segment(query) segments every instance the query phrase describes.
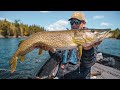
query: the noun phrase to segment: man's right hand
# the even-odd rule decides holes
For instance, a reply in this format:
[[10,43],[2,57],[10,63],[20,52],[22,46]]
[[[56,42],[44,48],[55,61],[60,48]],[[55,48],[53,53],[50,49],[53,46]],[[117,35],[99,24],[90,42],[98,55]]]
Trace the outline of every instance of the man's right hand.
[[53,53],[55,52],[55,49],[50,47],[45,47],[47,46],[43,47],[44,50],[49,51]]

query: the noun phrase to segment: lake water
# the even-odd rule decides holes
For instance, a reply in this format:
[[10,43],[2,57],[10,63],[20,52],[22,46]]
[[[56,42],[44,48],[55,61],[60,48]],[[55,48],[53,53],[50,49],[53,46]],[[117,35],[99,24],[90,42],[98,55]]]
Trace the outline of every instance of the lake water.
[[[32,51],[26,55],[25,60],[22,64],[19,59],[18,62],[16,70],[13,74],[10,74],[9,68],[10,69],[9,65],[9,61],[11,57],[16,50],[18,46],[19,42],[20,41],[24,39],[22,38],[0,38],[0,79],[11,79],[15,78],[20,79],[27,79],[29,77],[35,77],[35,75],[38,71],[41,66],[46,62],[47,59],[48,61],[49,55],[47,51],[44,51],[40,57],[38,54],[38,49],[36,49]],[[112,39],[106,39],[102,41],[101,45],[98,46],[98,51],[104,52],[110,54],[118,56],[120,56],[120,40]]]
[[38,49],[36,49],[32,51],[26,55],[25,60],[22,64],[19,59],[18,62],[16,70],[13,74],[10,74],[9,68],[10,69],[9,65],[9,61],[11,57],[16,50],[18,46],[19,42],[20,41],[24,39],[22,38],[6,38],[8,39],[2,38],[4,39],[0,39],[0,79],[5,79],[20,78],[25,79],[29,77],[34,77],[37,72],[42,65],[46,62],[47,59],[48,61],[49,55],[47,52],[48,51],[44,51],[41,56],[39,55],[38,54]]
[[116,39],[106,39],[102,41],[102,42],[98,47],[98,51],[102,52],[113,55],[118,56],[120,57],[120,40]]

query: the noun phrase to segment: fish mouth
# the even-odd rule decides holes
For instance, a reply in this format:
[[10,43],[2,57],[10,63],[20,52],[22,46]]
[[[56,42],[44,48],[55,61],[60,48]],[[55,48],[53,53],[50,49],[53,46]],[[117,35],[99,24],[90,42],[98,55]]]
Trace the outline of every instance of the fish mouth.
[[105,34],[100,38],[102,40],[106,38],[110,38],[113,34],[112,35],[111,31],[107,31],[103,33]]

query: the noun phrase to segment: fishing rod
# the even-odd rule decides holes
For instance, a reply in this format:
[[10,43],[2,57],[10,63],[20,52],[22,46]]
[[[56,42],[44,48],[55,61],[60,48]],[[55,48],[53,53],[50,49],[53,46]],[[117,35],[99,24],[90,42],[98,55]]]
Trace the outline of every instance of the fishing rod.
[[112,30],[110,29],[89,29],[93,32],[96,32],[94,31],[99,32],[110,31]]
[[102,32],[107,31],[111,31],[111,29],[96,29],[90,28],[86,28],[84,29],[78,29],[76,30],[81,30],[94,32]]

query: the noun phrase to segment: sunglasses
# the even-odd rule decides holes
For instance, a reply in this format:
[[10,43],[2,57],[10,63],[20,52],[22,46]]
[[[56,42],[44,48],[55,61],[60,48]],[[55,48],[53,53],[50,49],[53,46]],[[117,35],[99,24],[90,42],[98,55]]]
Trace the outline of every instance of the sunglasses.
[[82,22],[79,20],[71,20],[70,23],[72,26],[75,22],[76,25],[78,25]]

